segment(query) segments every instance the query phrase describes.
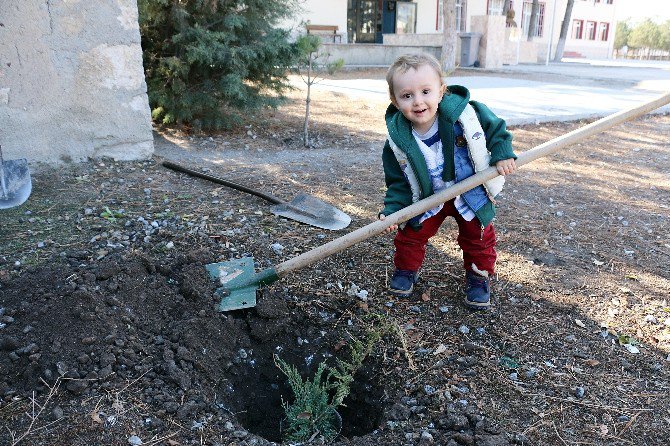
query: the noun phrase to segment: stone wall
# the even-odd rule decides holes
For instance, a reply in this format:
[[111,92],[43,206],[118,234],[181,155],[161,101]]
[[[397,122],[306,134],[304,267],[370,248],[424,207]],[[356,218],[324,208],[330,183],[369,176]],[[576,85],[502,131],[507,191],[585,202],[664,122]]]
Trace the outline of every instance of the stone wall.
[[1,0],[0,5],[0,141],[6,159],[25,157],[33,161],[56,162],[82,161],[90,158],[109,157],[124,160],[149,158],[153,152],[150,113],[143,70],[136,0],[101,0],[93,2],[86,0]]
[[481,67],[491,69],[502,67],[505,48],[505,16],[499,15],[500,16],[481,15],[483,16],[475,16],[471,17],[471,31],[482,35],[479,45],[479,55],[478,59]]

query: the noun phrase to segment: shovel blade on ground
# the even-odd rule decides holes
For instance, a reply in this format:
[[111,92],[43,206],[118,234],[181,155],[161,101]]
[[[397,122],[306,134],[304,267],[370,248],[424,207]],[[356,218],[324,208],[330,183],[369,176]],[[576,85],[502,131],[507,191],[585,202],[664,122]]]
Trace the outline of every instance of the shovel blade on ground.
[[324,229],[335,230],[346,228],[351,223],[351,217],[333,206],[315,197],[304,194],[299,194],[290,202],[283,203],[274,205],[270,208],[273,214],[301,222],[306,224]]
[[18,206],[25,202],[31,194],[32,189],[32,185],[27,159],[18,159],[16,160],[3,161],[0,167],[0,209],[4,209]]
[[256,291],[259,285],[254,283],[249,284],[249,279],[255,275],[255,269],[254,262],[252,257],[247,257],[240,259],[235,259],[231,261],[207,264],[206,269],[211,279],[217,282],[221,285],[214,294],[221,299],[219,305],[218,310],[222,312],[247,308],[256,306]]

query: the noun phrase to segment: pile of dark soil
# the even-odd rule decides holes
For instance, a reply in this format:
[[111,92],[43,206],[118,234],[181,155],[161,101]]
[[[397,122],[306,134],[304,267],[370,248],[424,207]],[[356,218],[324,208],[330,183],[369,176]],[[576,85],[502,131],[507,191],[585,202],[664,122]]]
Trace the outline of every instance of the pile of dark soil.
[[[499,204],[498,277],[494,284],[495,306],[491,312],[473,313],[462,307],[463,273],[452,223],[432,240],[417,292],[410,300],[392,299],[385,291],[391,265],[391,238],[376,236],[260,290],[257,307],[228,313],[216,312],[215,285],[204,272],[207,263],[252,255],[262,269],[341,236],[271,215],[262,200],[164,169],[159,158],[144,162],[93,161],[89,163],[36,169],[33,195],[24,206],[0,213],[0,444],[53,445],[261,445],[281,441],[282,402],[292,399],[285,378],[274,364],[275,354],[310,376],[320,362],[346,358],[353,341],[375,330],[383,334],[357,375],[342,415],[341,444],[429,445],[666,444],[670,421],[668,388],[670,339],[668,206],[670,195],[670,117],[654,115],[620,126],[558,156],[537,162],[510,178]],[[304,191],[334,203],[353,217],[352,230],[373,221],[383,196],[379,138],[373,130],[364,134],[345,123],[317,125],[315,149],[301,148],[289,114],[301,111],[298,100],[280,114],[268,113],[241,133],[201,137],[163,133],[179,147],[158,138],[156,153],[286,198]],[[579,124],[548,124],[514,129],[519,151],[574,129]],[[325,95],[318,102],[335,114],[338,102]]]

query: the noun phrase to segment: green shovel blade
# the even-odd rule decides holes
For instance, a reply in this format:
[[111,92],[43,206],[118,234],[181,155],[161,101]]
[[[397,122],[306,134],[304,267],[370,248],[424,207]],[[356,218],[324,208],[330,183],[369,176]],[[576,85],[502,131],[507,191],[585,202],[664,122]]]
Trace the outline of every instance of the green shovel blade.
[[215,295],[221,298],[218,309],[221,312],[247,308],[256,306],[256,291],[260,285],[272,283],[278,279],[275,270],[272,268],[265,270],[258,274],[255,273],[254,261],[252,257],[245,257],[240,259],[236,259],[225,262],[207,264],[206,269],[211,279],[219,283],[222,286],[215,291]]
[[221,284],[222,286],[216,290],[215,295],[222,299],[219,304],[219,311],[229,311],[239,309],[254,307],[256,304],[256,294],[257,284],[249,283],[249,278],[255,276],[254,262],[252,257],[246,257],[241,259],[237,259],[226,262],[207,264],[206,268],[211,278]]

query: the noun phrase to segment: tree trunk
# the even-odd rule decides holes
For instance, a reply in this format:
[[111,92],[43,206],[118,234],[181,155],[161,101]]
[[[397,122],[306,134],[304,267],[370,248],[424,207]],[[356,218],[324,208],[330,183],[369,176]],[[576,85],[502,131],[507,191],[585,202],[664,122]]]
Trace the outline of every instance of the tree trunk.
[[566,38],[570,28],[572,11],[575,0],[568,0],[564,17],[561,27],[560,35],[557,44],[555,55],[553,59],[554,62],[560,62],[562,58],[565,45]]
[[443,39],[441,55],[441,59],[443,71],[447,74],[454,70],[456,66],[456,42],[457,35],[455,9],[455,0],[443,0]]
[[309,130],[309,126],[311,94],[311,86],[313,82],[312,75],[312,52],[308,56],[307,85],[306,107],[304,124],[303,131],[304,147],[310,147]]
[[535,36],[537,28],[537,17],[539,10],[539,0],[533,0],[532,2],[531,13],[529,21],[528,32],[528,41],[532,41]]

